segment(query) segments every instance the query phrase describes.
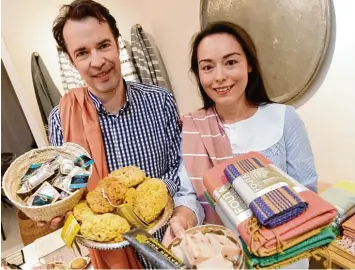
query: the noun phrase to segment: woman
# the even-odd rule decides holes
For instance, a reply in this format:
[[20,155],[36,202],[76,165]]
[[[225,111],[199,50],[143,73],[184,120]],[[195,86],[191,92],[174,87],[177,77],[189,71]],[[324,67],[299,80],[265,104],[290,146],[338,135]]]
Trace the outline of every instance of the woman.
[[[267,95],[260,68],[255,47],[251,38],[242,27],[229,22],[216,22],[209,25],[195,36],[192,44],[191,59],[191,72],[195,75],[203,102],[203,108],[183,117],[183,142],[182,151],[186,169],[199,200],[204,208],[206,217],[205,223],[214,223],[218,221],[216,214],[206,201],[203,195],[204,188],[202,180],[203,174],[209,169],[221,162],[238,155],[252,151],[259,152],[295,179],[313,191],[317,192],[317,176],[312,152],[304,125],[293,107],[272,102]],[[170,224],[172,229],[170,231],[172,235],[181,235],[181,228],[187,229],[185,224],[176,219],[172,219]]]

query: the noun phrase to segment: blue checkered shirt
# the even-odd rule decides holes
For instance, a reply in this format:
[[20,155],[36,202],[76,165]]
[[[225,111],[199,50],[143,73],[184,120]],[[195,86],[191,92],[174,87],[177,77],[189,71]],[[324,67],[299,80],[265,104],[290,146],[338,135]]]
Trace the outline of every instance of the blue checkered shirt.
[[[171,195],[174,195],[180,185],[180,180],[178,176],[178,170],[180,163],[180,129],[177,123],[178,119],[176,104],[172,95],[164,89],[157,86],[126,82],[126,102],[117,114],[111,114],[107,112],[100,100],[89,91],[89,95],[94,103],[98,113],[106,156],[107,164],[109,172],[125,166],[135,165],[146,172],[151,178],[162,178],[165,182]],[[49,140],[52,145],[59,146],[63,144],[63,137],[59,112],[59,108],[55,107],[51,113],[49,119]]]
[[[183,205],[195,212],[199,225],[203,222],[204,212],[197,198],[182,162],[180,145],[181,141],[180,130],[178,123],[178,113],[175,101],[172,95],[166,89],[156,86],[130,82],[125,82],[126,88],[126,102],[117,114],[111,114],[107,112],[100,100],[89,91],[89,95],[96,107],[99,117],[108,168],[109,172],[128,165],[135,165],[145,171],[150,177],[163,179],[167,185],[169,192],[174,198],[175,207]],[[61,146],[64,142],[58,105],[52,111],[49,117],[49,140],[52,145]],[[164,229],[157,232],[154,236],[161,241],[164,233]],[[143,257],[138,256],[146,268],[150,268],[148,263]]]

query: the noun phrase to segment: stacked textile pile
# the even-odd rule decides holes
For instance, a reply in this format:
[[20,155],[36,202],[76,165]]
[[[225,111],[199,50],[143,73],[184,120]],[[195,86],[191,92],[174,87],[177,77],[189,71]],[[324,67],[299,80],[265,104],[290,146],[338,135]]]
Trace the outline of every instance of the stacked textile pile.
[[344,222],[342,226],[343,228],[343,235],[348,238],[355,243],[355,215],[351,216],[346,222]]
[[240,234],[248,258],[247,263],[254,268],[272,268],[284,266],[301,259],[310,257],[314,249],[326,245],[335,239],[335,235],[329,227],[337,214],[336,210],[331,204],[290,177],[275,166],[263,156],[257,153],[247,153],[239,156],[230,161],[217,165],[206,173],[202,179],[207,190],[205,194],[209,201],[214,207],[225,226],[236,228]]
[[343,180],[334,184],[320,195],[321,197],[329,202],[336,207],[337,211],[337,215],[332,225],[334,231],[338,236],[341,231],[342,224],[353,215],[355,214],[355,181],[350,181]]

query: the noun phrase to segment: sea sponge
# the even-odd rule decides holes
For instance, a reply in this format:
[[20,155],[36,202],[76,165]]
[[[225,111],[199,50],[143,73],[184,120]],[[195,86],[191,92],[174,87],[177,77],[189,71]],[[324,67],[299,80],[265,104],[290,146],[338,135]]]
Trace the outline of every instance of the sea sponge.
[[98,186],[97,189],[101,189],[105,198],[106,195],[106,197],[112,205],[117,206],[123,203],[125,198],[126,193],[128,189],[126,186],[121,183],[120,183],[114,178],[110,177],[106,177],[100,181]]
[[90,240],[101,242],[108,242],[112,241],[117,242],[123,241],[123,237],[122,234],[130,230],[130,226],[128,222],[124,218],[115,214],[107,213],[106,214],[93,216],[90,218],[83,221],[80,231],[83,237]]
[[109,176],[114,178],[119,182],[123,184],[128,187],[133,187],[138,185],[144,181],[146,176],[145,172],[135,166],[127,166],[111,172]]
[[101,193],[100,189],[97,188],[92,191],[89,192],[86,197],[86,200],[89,206],[95,213],[100,214],[108,213],[113,211],[114,209],[115,208],[111,205],[109,203],[102,195],[102,191]]
[[89,207],[86,202],[87,201],[81,201],[74,207],[73,212],[73,214],[76,220],[80,222],[84,222],[82,221],[93,216],[94,214],[94,213]]
[[138,216],[143,219],[146,223],[150,223],[156,219],[161,213],[165,207],[167,203],[168,199],[168,191],[166,186],[162,179],[152,178],[138,186],[136,190],[135,200],[134,202],[133,209]]

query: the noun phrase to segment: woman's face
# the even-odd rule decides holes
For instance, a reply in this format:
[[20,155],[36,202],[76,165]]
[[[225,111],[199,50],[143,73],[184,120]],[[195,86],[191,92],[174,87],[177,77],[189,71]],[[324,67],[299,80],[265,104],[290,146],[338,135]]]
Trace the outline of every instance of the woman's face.
[[245,98],[245,91],[248,81],[248,74],[251,70],[244,52],[238,41],[232,36],[228,34],[214,34],[204,38],[200,43],[197,50],[197,56],[199,72],[199,78],[202,86],[209,97],[214,101],[217,106],[226,105],[238,104],[238,102]]

